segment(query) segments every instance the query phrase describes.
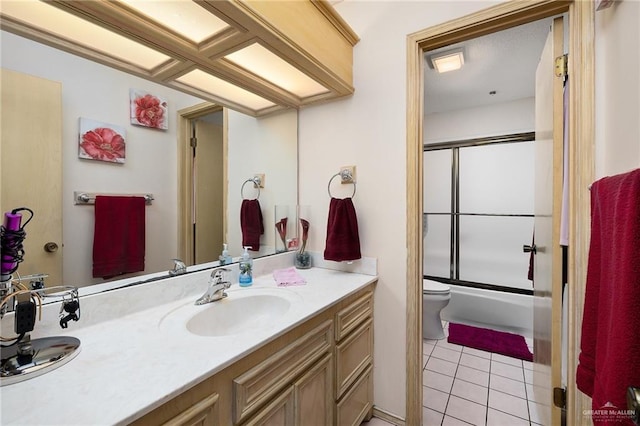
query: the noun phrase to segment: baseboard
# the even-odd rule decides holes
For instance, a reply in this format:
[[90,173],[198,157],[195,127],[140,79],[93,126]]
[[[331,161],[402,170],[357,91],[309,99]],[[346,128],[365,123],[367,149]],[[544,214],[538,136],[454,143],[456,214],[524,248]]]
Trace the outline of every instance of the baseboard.
[[373,409],[373,417],[375,417],[398,426],[405,426],[406,424],[404,419],[374,406]]

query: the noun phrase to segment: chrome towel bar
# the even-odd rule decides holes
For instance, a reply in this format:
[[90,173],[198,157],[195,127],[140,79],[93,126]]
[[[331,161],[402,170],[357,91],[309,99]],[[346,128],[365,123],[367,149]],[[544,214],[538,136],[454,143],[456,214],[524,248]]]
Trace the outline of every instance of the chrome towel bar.
[[74,191],[74,205],[91,205],[95,204],[95,200],[96,196],[100,195],[109,196],[122,196],[141,197],[145,197],[145,205],[151,205],[154,198],[153,194],[139,194],[107,193],[103,194],[99,193],[92,193],[81,191]]

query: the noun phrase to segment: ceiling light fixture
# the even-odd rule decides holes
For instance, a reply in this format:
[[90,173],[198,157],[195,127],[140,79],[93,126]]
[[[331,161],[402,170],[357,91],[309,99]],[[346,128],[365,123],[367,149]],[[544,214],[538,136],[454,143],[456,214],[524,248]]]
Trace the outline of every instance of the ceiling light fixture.
[[[219,1],[127,0],[89,2],[25,0],[7,2],[2,0],[0,19],[2,29],[137,76],[184,92],[253,116],[265,115],[280,109],[292,108],[352,94],[352,48],[359,39],[327,3],[314,0],[300,0],[299,10],[316,14],[312,6],[320,11],[325,19],[314,20],[312,27],[317,30],[310,35],[303,28],[283,26],[282,37],[273,38],[271,31],[291,10],[275,2],[240,8],[227,18],[232,0]],[[329,39],[332,49],[317,50],[317,43]]]
[[428,62],[430,66],[440,73],[443,73],[460,69],[464,63],[464,58],[463,49],[459,49],[451,50],[435,53],[428,56]]

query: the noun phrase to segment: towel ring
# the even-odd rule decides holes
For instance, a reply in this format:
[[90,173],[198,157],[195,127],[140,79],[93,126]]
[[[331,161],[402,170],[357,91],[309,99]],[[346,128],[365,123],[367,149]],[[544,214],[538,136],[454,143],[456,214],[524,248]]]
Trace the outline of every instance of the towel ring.
[[256,187],[258,192],[257,193],[256,197],[253,199],[257,200],[259,198],[260,194],[260,190],[259,181],[255,178],[251,178],[249,179],[248,179],[242,184],[241,189],[241,197],[243,200],[245,199],[243,193],[245,185],[250,182],[254,184],[254,187]]
[[350,182],[348,182],[353,184],[353,193],[351,197],[352,199],[355,195],[356,191],[356,183],[351,178],[351,174],[347,171],[345,170],[332,176],[330,179],[327,187],[329,196],[333,199],[333,195],[332,195],[330,190],[330,186],[334,178],[340,176],[342,180],[349,179],[350,179]]

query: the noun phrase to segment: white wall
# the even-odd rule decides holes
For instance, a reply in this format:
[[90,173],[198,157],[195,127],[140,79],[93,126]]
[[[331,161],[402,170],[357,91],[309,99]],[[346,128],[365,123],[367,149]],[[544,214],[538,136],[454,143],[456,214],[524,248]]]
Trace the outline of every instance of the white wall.
[[535,98],[528,98],[481,107],[426,115],[424,121],[424,143],[435,143],[508,134],[535,131]]
[[[476,11],[496,3],[480,1],[452,2],[347,1],[336,4],[336,9],[362,39],[354,48],[354,75],[355,95],[345,100],[303,109],[300,113],[300,202],[310,206],[315,220],[311,225],[308,246],[313,251],[324,251],[329,197],[327,193],[327,181],[345,165],[357,165],[357,191],[354,200],[359,222],[362,256],[378,257],[379,282],[376,289],[375,306],[374,402],[377,407],[400,416],[405,417],[406,351],[406,104],[406,36],[411,33]],[[332,185],[333,196],[350,196],[351,186]]]
[[610,8],[596,12],[596,123],[596,178],[625,172],[640,167],[640,1],[636,0],[615,1]]
[[[77,206],[73,204],[73,191],[127,193],[153,193],[155,200],[146,209],[146,271],[157,271],[171,268],[171,259],[177,255],[177,226],[166,226],[177,223],[177,135],[177,110],[203,102],[197,98],[31,41],[2,31],[2,67],[62,83],[63,121],[63,258],[64,284],[82,286],[103,280],[92,278],[92,254],[94,215],[94,206]],[[123,165],[78,159],[78,121],[81,116],[126,128],[126,161]],[[133,126],[129,120],[129,88],[145,90],[167,100],[169,130],[165,131]]]
[[[297,198],[296,184],[298,170],[293,165],[297,164],[297,110],[288,110],[257,119],[232,111],[228,111],[229,143],[228,162],[234,169],[229,171],[228,218],[239,218],[241,202],[241,189],[244,182],[257,174],[265,174],[264,187],[260,191],[259,200],[262,210],[265,232],[260,241],[260,252],[249,251],[252,257],[275,252],[275,205],[288,207],[288,238],[293,237],[296,230],[295,221]],[[242,253],[242,235],[238,220],[229,220],[230,224],[227,235],[230,253],[235,256]],[[253,199],[258,194],[251,183],[246,183],[243,193],[245,198]],[[283,164],[291,165],[284,168]]]

